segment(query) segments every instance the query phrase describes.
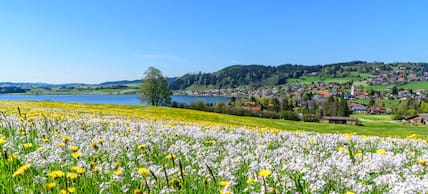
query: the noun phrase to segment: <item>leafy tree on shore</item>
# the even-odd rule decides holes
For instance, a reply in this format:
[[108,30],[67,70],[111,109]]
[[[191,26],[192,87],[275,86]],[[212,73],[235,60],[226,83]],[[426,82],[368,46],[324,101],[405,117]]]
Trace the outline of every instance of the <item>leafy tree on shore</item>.
[[322,115],[329,116],[349,116],[351,112],[347,104],[347,102],[344,98],[343,95],[341,95],[338,97],[329,96],[327,100],[322,106],[322,110],[320,110],[320,114]]
[[152,105],[154,106],[167,105],[171,102],[171,97],[172,93],[170,89],[168,87],[168,83],[166,78],[162,75],[161,71],[153,67],[149,67],[147,71],[145,72],[145,76],[142,82],[141,87],[141,99],[145,101],[147,101]]

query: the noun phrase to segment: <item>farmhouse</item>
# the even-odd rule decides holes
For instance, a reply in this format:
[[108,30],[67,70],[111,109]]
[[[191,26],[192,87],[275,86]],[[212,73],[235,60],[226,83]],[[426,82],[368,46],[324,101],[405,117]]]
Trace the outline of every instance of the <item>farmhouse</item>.
[[354,112],[352,113],[367,113],[368,107],[360,104],[358,104],[352,103],[348,105],[350,109]]
[[261,105],[260,105],[255,102],[249,102],[247,101],[246,103],[245,101],[243,105],[245,109],[257,111],[261,111],[262,108]]
[[367,109],[368,113],[371,114],[383,114],[387,113],[387,109],[384,107],[371,107]]
[[409,117],[406,119],[408,123],[413,124],[421,124],[428,125],[428,114],[419,114],[417,115],[416,115]]
[[358,118],[345,117],[333,116],[324,116],[320,118],[320,122],[323,123],[341,124],[357,125],[358,123]]

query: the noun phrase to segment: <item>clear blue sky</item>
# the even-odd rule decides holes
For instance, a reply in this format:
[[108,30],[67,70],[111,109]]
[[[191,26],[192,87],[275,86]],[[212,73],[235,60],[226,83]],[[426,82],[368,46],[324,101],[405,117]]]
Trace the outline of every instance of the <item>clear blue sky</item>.
[[72,82],[95,83],[111,80],[129,80],[142,78],[144,71],[150,66],[158,67],[166,76],[178,76],[190,72],[212,72],[233,64],[253,64],[278,65],[287,63],[313,65],[358,60],[393,62],[398,61],[428,62],[428,1],[364,0],[353,1],[337,0],[296,0],[292,1],[282,0],[253,1],[249,0],[215,0],[211,1],[199,0],[192,1],[184,0],[155,0],[151,1],[103,0],[5,0],[0,3],[0,81],[29,82],[68,83]]

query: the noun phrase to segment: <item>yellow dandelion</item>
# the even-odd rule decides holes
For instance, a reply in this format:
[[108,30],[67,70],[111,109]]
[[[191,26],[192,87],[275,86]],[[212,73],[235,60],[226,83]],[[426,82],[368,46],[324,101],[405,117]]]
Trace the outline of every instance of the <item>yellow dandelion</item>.
[[116,170],[114,172],[115,175],[121,175],[122,174],[122,170],[120,169]]
[[225,187],[229,186],[231,184],[227,181],[220,181],[219,184],[220,186]]
[[99,148],[97,146],[97,142],[92,142],[90,146],[96,149]]
[[172,184],[175,185],[179,185],[179,180],[177,178],[173,177],[171,180]]
[[27,149],[28,148],[32,148],[33,146],[33,144],[31,143],[26,143],[22,145],[24,146],[23,147]]
[[72,193],[76,191],[77,190],[73,187],[68,187],[67,190],[69,193]]
[[60,194],[67,194],[75,192],[77,190],[73,187],[69,187],[69,189],[68,187],[66,191],[66,189],[62,189],[60,192]]
[[11,157],[13,159],[17,159],[19,157],[15,154],[12,154]]
[[168,154],[166,158],[169,159],[174,160],[176,157],[176,155],[172,154]]
[[142,194],[142,191],[139,189],[135,189],[133,193],[136,194]]
[[57,171],[52,171],[48,173],[48,176],[54,179],[63,177],[65,174],[65,173],[59,170],[55,170]]
[[140,168],[138,169],[138,173],[140,173],[142,175],[149,175],[150,172],[149,171],[147,168]]
[[355,157],[361,157],[363,155],[362,152],[359,152],[355,154]]
[[64,142],[68,142],[72,141],[72,138],[69,136],[66,135],[64,136],[63,137]]
[[63,143],[58,143],[58,147],[64,147],[66,145]]
[[355,194],[355,193],[351,191],[348,191],[344,194]]
[[253,178],[248,178],[246,182],[248,185],[253,185],[255,181]]
[[95,173],[101,171],[102,169],[103,168],[99,166],[95,166],[93,169],[93,173],[94,171]]
[[22,166],[15,171],[12,176],[15,177],[19,175],[23,174],[30,168],[30,164],[26,164]]
[[73,158],[78,159],[81,155],[83,153],[79,152],[74,152],[72,155]]
[[5,137],[1,137],[3,138],[0,138],[0,146],[4,145],[7,141]]
[[379,149],[375,152],[381,155],[385,155],[386,153],[386,151],[382,149]]
[[266,177],[270,175],[272,172],[272,171],[268,169],[264,169],[260,171],[259,170],[258,175],[262,177]]
[[104,139],[100,138],[98,141],[99,144],[103,144],[104,143]]
[[139,149],[144,149],[148,147],[144,144],[141,144],[136,147]]
[[77,174],[76,173],[68,172],[66,175],[67,178],[73,181],[75,181],[77,178]]
[[427,163],[425,159],[418,159],[416,162],[421,165],[426,165]]
[[54,183],[49,183],[45,184],[45,188],[49,190],[50,190],[56,187],[56,183],[52,182]]
[[113,169],[117,169],[120,165],[120,163],[119,162],[115,162],[113,166]]
[[349,150],[345,150],[345,155],[348,155],[349,154]]
[[83,174],[85,171],[85,169],[80,167],[74,166],[70,169],[76,172],[78,174]]
[[78,147],[76,146],[71,146],[69,149],[74,152],[78,151]]

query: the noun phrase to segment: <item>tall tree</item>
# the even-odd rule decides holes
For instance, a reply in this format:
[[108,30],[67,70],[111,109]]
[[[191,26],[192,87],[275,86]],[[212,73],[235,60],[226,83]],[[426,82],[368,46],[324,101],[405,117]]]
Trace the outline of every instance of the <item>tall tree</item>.
[[289,102],[288,98],[283,98],[282,103],[282,108],[280,108],[284,111],[290,110]]
[[168,83],[166,78],[162,75],[161,71],[153,67],[149,67],[147,71],[145,72],[145,76],[142,82],[141,87],[141,100],[148,101],[151,105],[155,106],[164,105],[170,104],[171,100],[172,91],[168,88]]

